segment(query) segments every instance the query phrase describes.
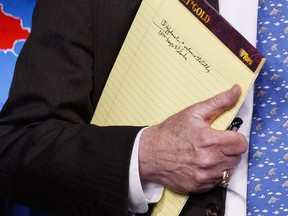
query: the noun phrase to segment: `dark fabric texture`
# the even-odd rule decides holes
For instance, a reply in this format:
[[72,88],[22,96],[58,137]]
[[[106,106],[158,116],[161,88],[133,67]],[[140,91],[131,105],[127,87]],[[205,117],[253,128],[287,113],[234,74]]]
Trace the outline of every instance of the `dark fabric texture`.
[[128,30],[140,4],[140,0],[113,0],[109,1],[101,0],[38,0],[33,16],[32,31],[22,50],[17,63],[9,97],[0,114],[0,188],[1,196],[6,200],[44,210],[55,215],[127,215],[128,203],[128,181],[130,157],[135,137],[140,128],[136,127],[98,127],[89,124],[101,92]]
[[33,14],[32,31],[22,50],[17,62],[9,97],[0,114],[0,194],[2,198],[9,201],[43,210],[54,215],[111,215],[115,216],[128,215],[128,182],[130,158],[135,136],[142,127],[128,127],[121,126],[101,127],[89,124],[107,78],[139,6],[141,0],[38,0]]
[[205,193],[197,194],[190,195],[181,212],[179,216],[189,216],[193,215],[202,216],[224,216],[225,211],[226,189],[226,188],[219,187],[215,187],[210,191]]

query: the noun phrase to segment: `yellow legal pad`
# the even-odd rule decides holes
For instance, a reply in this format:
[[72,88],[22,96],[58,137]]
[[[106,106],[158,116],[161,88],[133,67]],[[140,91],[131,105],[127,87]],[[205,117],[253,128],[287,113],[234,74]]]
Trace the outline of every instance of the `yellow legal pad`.
[[[169,116],[197,102],[204,100],[232,87],[236,82],[242,87],[242,95],[236,106],[219,117],[212,123],[212,127],[225,130],[236,114],[264,62],[262,56],[254,71],[248,67],[252,60],[244,48],[239,51],[239,55],[233,53],[207,26],[210,22],[216,22],[220,15],[203,1],[177,0],[144,0],[141,5],[115,63],[101,97],[91,123],[102,126],[115,125],[130,125],[141,126],[159,124]],[[170,216],[179,214],[187,198],[186,196],[175,194],[166,188],[162,198],[155,208],[152,215],[161,215]]]

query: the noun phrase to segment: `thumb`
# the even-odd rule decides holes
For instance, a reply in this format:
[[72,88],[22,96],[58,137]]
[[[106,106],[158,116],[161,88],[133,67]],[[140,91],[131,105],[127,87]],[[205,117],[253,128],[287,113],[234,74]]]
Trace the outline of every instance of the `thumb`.
[[240,86],[236,84],[230,89],[226,91],[220,93],[215,96],[204,101],[199,104],[201,107],[198,114],[200,114],[204,120],[210,124],[217,116],[221,114],[225,111],[235,106],[240,97],[241,93],[241,88]]

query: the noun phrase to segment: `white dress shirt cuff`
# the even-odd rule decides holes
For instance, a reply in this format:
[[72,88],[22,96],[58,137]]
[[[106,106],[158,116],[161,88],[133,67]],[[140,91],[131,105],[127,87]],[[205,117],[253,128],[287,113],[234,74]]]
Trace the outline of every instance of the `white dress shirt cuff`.
[[142,133],[145,128],[143,128],[143,129],[139,131],[135,140],[134,145],[132,152],[130,165],[129,180],[129,211],[132,213],[144,213],[148,211],[148,204],[151,203],[155,203],[159,201],[163,193],[164,188],[165,187],[161,185],[156,183],[148,182],[141,182],[139,172],[138,155],[138,151],[139,147],[140,137]]

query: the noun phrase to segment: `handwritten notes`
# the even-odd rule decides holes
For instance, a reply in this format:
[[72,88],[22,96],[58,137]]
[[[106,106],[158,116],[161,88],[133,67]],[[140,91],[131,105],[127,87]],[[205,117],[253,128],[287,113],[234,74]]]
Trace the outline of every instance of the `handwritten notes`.
[[181,56],[187,61],[189,57],[193,58],[206,68],[207,72],[210,72],[210,68],[209,64],[207,64],[203,58],[197,54],[195,52],[192,47],[179,36],[173,29],[166,20],[162,20],[160,24],[158,24],[153,21],[154,25],[158,27],[159,28],[158,35],[163,37],[166,41],[169,47],[170,47],[175,50],[175,52]]
[[[237,82],[242,88],[242,95],[237,105],[232,109],[226,112],[213,122],[212,127],[219,129],[226,129],[243,101],[245,96],[256,78],[256,74],[251,71],[197,19],[177,0],[144,0],[137,14],[113,68],[97,107],[91,123],[104,126],[111,125],[151,125],[160,123],[171,115],[197,102],[204,100],[230,88]],[[187,197],[165,190],[163,197],[154,210],[153,215],[178,215]]]
[[99,125],[150,125],[160,123],[169,116],[196,102],[201,101],[229,88],[235,83],[239,83],[244,91],[238,105],[218,118],[213,124],[214,128],[226,129],[247,92],[257,75],[248,70],[222,43],[180,3],[176,0],[144,0],[138,12],[114,66],[97,108],[92,122]]

